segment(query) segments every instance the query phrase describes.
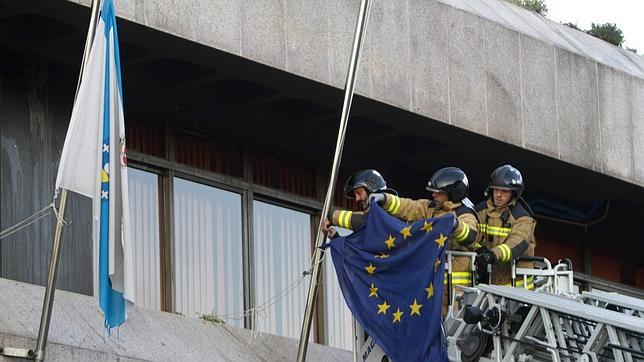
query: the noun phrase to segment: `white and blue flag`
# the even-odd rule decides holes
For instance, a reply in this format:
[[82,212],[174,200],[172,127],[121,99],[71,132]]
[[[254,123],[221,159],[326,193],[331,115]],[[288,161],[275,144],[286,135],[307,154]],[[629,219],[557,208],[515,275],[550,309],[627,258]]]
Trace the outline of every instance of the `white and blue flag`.
[[118,40],[113,0],[104,0],[95,35],[73,109],[61,157],[55,188],[63,188],[93,198],[94,246],[98,269],[97,291],[100,307],[104,314],[106,328],[110,329],[122,324],[126,317],[126,303],[134,303],[134,284],[132,258],[132,243],[129,214],[127,170],[125,148],[125,134]]

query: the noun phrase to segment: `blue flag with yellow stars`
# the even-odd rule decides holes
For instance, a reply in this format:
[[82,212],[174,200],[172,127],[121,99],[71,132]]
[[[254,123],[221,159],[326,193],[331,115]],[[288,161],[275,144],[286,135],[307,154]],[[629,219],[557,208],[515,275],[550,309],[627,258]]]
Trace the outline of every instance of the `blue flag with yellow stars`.
[[446,343],[441,321],[441,308],[443,291],[444,255],[452,229],[453,219],[452,215],[418,221],[408,224],[389,215],[374,203],[368,213],[365,225],[350,235],[333,239],[325,247],[330,247],[334,265],[341,289],[347,304],[354,316],[368,333],[393,361],[447,361]]

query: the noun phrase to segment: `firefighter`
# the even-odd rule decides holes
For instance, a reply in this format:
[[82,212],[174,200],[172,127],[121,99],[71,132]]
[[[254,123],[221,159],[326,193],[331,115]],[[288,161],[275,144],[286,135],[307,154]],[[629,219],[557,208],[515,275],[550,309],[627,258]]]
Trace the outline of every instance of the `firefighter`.
[[329,226],[333,225],[352,230],[359,228],[364,223],[365,217],[364,213],[368,208],[370,195],[375,193],[380,194],[398,194],[395,190],[388,188],[385,180],[381,174],[376,170],[372,169],[367,169],[356,172],[349,176],[346,182],[344,190],[346,197],[350,199],[354,199],[363,210],[358,212],[346,210],[334,210],[329,218],[323,221],[322,227],[322,231],[330,237],[335,236],[335,230]]
[[[482,247],[477,250],[478,255],[475,262],[478,274],[482,281],[487,282],[488,274],[487,275],[488,265],[492,265],[491,283],[498,285],[511,285],[511,261],[518,256],[533,256],[536,243],[534,236],[536,221],[529,206],[522,197],[524,186],[523,179],[520,171],[510,165],[504,165],[494,170],[491,175],[491,179],[485,194],[488,199],[478,204],[476,208],[480,222],[479,227],[481,237],[479,242]],[[534,264],[529,261],[521,261],[517,263],[517,267],[530,268]],[[526,283],[529,290],[534,288],[532,278],[528,278]],[[517,279],[516,286],[523,286],[523,279]]]
[[[372,194],[371,199],[382,205],[384,210],[390,214],[404,221],[411,222],[423,219],[442,216],[450,213],[455,216],[453,232],[448,244],[448,250],[459,251],[474,251],[478,233],[478,221],[474,206],[467,198],[469,190],[469,183],[466,175],[461,169],[454,167],[446,167],[435,172],[429,180],[426,190],[432,192],[432,200],[423,199],[419,200],[413,200],[388,194]],[[471,258],[464,256],[455,256],[452,260],[452,285],[472,286]],[[447,313],[448,307],[451,303],[451,288],[445,288],[443,303],[443,316]],[[445,283],[447,287],[448,279],[446,270]]]

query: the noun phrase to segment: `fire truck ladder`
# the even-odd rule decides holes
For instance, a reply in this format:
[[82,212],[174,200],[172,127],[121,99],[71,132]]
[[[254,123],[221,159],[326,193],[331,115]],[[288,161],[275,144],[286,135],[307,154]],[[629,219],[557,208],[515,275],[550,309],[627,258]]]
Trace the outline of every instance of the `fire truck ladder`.
[[584,292],[577,298],[587,304],[595,305],[601,308],[605,308],[631,315],[644,319],[644,300],[628,296],[615,293],[599,292]]
[[448,338],[450,361],[628,361],[644,361],[644,319],[630,315],[583,303],[570,297],[512,287],[480,284],[475,288],[465,288],[464,302],[467,306],[460,310],[456,318],[457,325],[450,332]]

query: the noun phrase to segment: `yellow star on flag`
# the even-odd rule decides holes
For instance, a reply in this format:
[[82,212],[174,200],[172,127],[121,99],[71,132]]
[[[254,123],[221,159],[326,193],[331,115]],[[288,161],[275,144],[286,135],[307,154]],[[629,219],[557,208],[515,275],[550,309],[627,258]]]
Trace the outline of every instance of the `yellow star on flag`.
[[379,309],[377,314],[385,314],[386,316],[387,310],[390,306],[390,304],[389,306],[385,300],[383,303],[384,304],[378,304]]
[[407,237],[412,236],[411,231],[411,226],[409,226],[404,228],[399,232],[404,236],[402,237],[406,240]]
[[411,311],[410,315],[412,316],[416,313],[419,317],[420,315],[420,307],[421,309],[423,305],[417,303],[416,299],[414,299],[414,303],[411,305],[410,306]]
[[374,297],[378,297],[378,296],[377,292],[379,288],[375,287],[374,283],[371,283],[370,292],[369,297],[376,296]]
[[369,273],[367,274],[373,275],[375,273],[376,267],[374,266],[370,263],[369,265],[365,267],[365,270]]
[[387,244],[388,249],[392,249],[392,248],[396,247],[395,243],[395,237],[394,237],[391,235],[388,236],[390,237],[386,240],[385,241],[386,246]]
[[443,247],[447,238],[441,233],[438,239],[435,240],[439,247]]
[[436,259],[434,270],[436,273],[438,266],[439,266],[441,262],[441,258],[440,257]]
[[384,259],[389,257],[389,254],[387,254],[383,252],[382,252],[378,255],[374,255],[374,258],[377,258]]
[[430,283],[429,287],[424,289],[427,291],[427,299],[431,298],[434,294],[434,289],[432,284]]
[[396,322],[400,323],[401,321],[401,316],[404,314],[401,310],[400,312],[400,308],[398,308],[396,312],[393,313],[394,318],[392,323],[396,323]]
[[426,233],[428,233],[433,230],[433,223],[431,222],[424,221],[424,225],[421,228],[421,230],[426,231]]

